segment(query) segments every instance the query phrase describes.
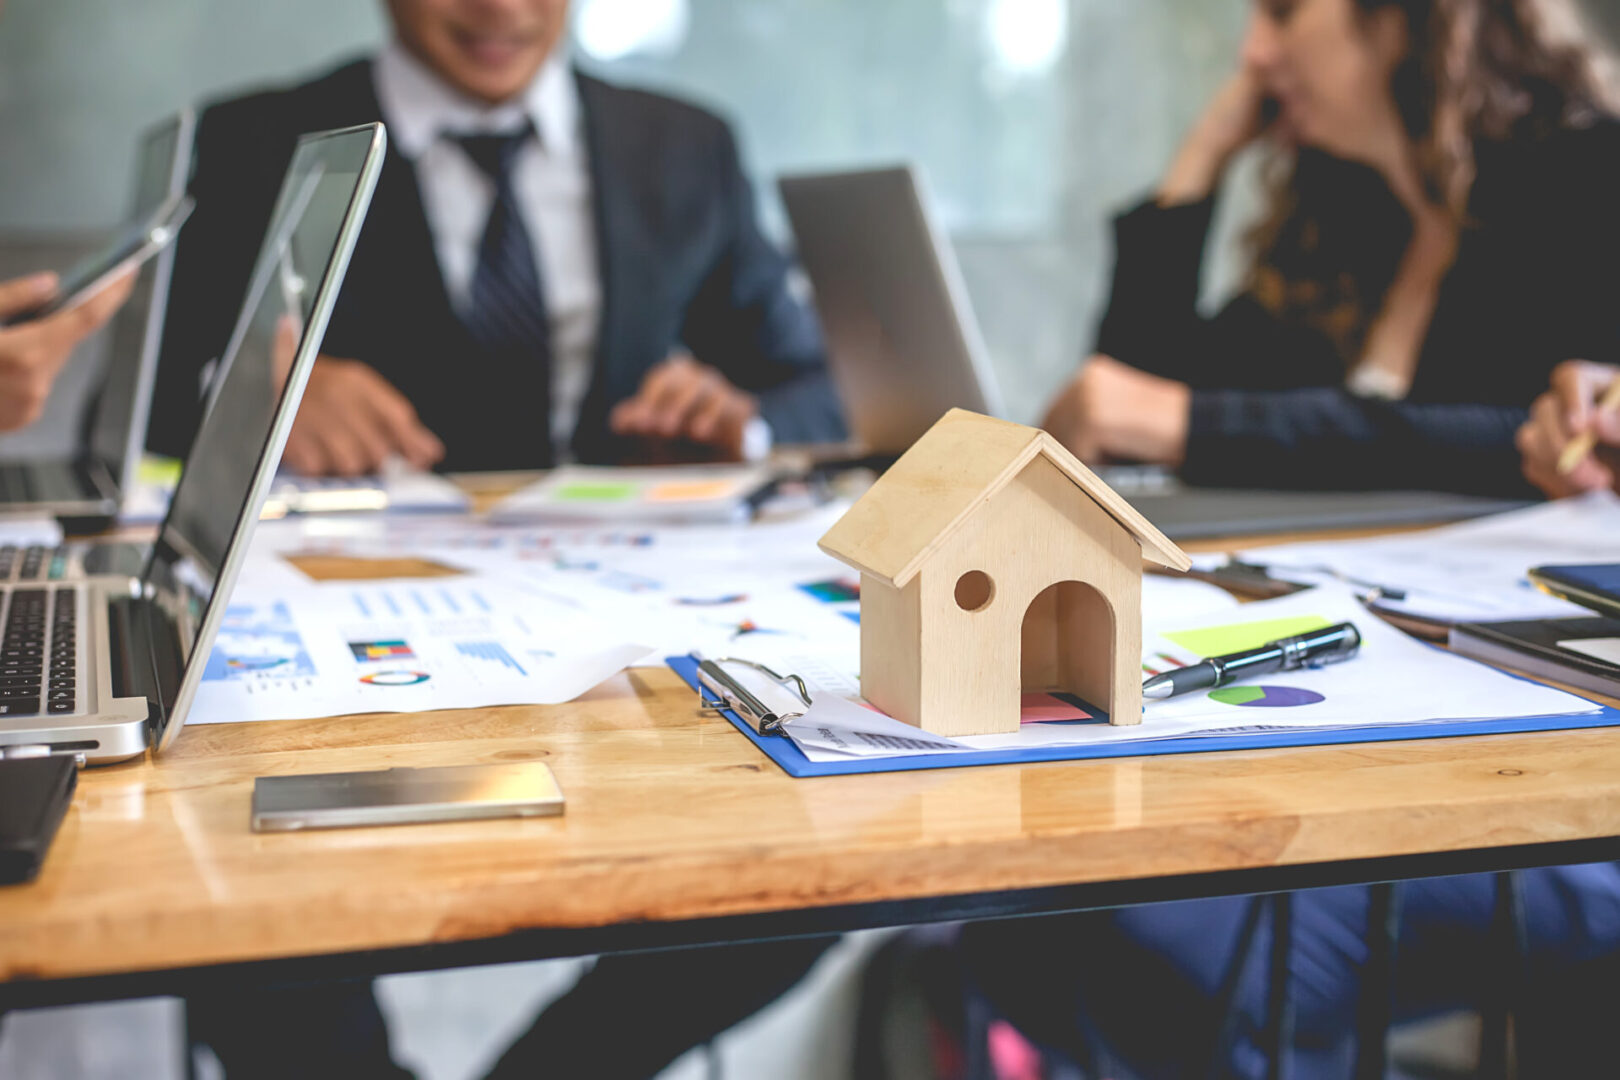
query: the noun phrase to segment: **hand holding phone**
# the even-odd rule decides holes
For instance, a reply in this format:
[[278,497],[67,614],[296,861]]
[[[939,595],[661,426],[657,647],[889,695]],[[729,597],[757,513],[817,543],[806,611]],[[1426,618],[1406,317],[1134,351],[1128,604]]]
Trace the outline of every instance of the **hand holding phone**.
[[54,290],[40,297],[37,302],[0,313],[6,327],[10,327],[47,318],[57,313],[78,307],[164,249],[176,236],[195,205],[189,196],[179,195],[162,204],[147,218],[127,224],[105,247],[76,264],[61,276]]
[[[108,284],[79,305],[20,325],[0,327],[0,431],[14,430],[33,422],[43,409],[55,377],[77,344],[100,327],[125,302],[133,284],[134,270],[113,275]],[[11,312],[35,306],[54,295],[60,295],[55,274],[39,274],[0,283],[0,320]]]

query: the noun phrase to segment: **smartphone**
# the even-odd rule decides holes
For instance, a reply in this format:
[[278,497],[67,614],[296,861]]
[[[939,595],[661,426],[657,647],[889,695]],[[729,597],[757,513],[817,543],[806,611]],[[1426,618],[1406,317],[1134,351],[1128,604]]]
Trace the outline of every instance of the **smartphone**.
[[562,814],[565,800],[549,768],[541,762],[433,767],[398,767],[380,771],[265,777],[255,779],[251,824],[254,831],[262,832],[514,817],[552,816]]
[[1529,571],[1530,580],[1543,591],[1612,618],[1620,618],[1620,563],[1612,564],[1570,565],[1537,567]]
[[61,755],[24,758],[8,757],[0,761],[0,885],[30,881],[37,875],[75,792],[78,769],[74,757]]
[[147,218],[127,225],[102,249],[80,261],[62,275],[56,294],[44,303],[9,317],[4,325],[15,325],[44,318],[83,303],[107,286],[127,269],[141,265],[171,243],[195,206],[191,197],[182,193],[169,198]]

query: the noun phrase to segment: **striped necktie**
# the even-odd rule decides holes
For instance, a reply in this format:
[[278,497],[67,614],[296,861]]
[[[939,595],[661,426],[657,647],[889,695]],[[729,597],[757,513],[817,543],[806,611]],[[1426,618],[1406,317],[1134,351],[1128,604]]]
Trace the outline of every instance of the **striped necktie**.
[[[551,461],[550,413],[551,333],[537,257],[513,187],[513,170],[521,148],[536,133],[528,123],[508,133],[451,136],[473,163],[493,181],[495,194],[479,247],[479,254],[462,320],[471,335],[486,353],[489,373],[498,379],[510,375],[514,384],[541,387],[543,400],[534,402],[534,438],[541,443],[546,464]],[[508,392],[504,387],[492,386],[492,393]]]

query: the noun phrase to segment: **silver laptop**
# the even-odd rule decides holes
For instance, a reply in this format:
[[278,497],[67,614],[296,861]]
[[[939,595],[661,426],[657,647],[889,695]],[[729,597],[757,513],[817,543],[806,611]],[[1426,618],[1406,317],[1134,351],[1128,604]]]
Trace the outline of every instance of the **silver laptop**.
[[[381,124],[374,124],[301,138],[287,172],[236,326],[215,381],[212,404],[199,428],[162,526],[138,574],[104,573],[75,581],[0,584],[0,752],[6,755],[81,754],[90,762],[111,762],[166,748],[178,734],[200,681],[207,677],[211,648],[292,423],[380,170],[386,136]],[[132,557],[129,545],[103,544],[109,568]],[[87,553],[85,569],[98,569]]]
[[811,280],[828,347],[830,369],[855,441],[869,453],[902,453],[952,406],[999,416],[1001,399],[953,252],[932,217],[919,175],[909,166],[873,170],[781,177],[778,186],[797,241],[799,257]]
[[1097,467],[1096,474],[1174,541],[1186,541],[1329,529],[1437,525],[1523,508],[1526,501],[1451,493],[1402,490],[1345,491],[1283,491],[1195,487],[1182,483],[1173,472],[1158,466],[1116,465]]
[[[171,244],[142,266],[129,299],[110,322],[110,347],[105,370],[78,447],[72,457],[0,463],[0,513],[29,513],[108,522],[118,513],[124,494],[132,488],[144,441],[157,364],[174,255]],[[134,191],[128,221],[144,221],[169,201],[182,195],[188,183],[195,115],[188,108],[149,129],[141,138],[137,154]],[[3,569],[8,562],[19,564],[30,554],[0,547],[0,581],[9,578]],[[36,560],[43,556],[41,548],[31,553]]]

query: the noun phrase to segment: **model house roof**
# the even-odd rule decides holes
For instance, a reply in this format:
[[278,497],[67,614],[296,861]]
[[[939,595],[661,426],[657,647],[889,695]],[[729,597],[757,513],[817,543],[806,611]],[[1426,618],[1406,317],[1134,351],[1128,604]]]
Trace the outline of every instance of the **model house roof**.
[[1182,551],[1052,437],[1037,429],[953,408],[923,435],[851,508],[818,542],[822,550],[857,569],[903,589],[935,550],[951,536],[957,528],[1040,455],[1045,457],[1140,543],[1145,558],[1175,570],[1188,570],[1191,562]]

